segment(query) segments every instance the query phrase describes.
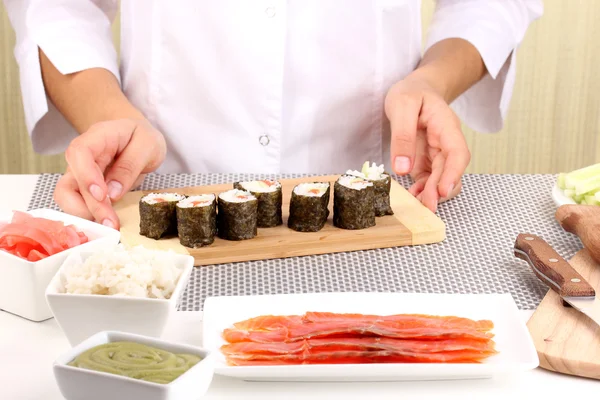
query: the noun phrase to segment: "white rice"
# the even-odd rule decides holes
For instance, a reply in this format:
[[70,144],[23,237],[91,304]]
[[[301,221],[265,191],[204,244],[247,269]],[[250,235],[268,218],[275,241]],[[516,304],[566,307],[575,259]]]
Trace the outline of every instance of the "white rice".
[[214,202],[215,198],[215,194],[204,194],[198,195],[190,196],[178,202],[177,206],[180,208],[203,207],[209,206]]
[[222,199],[228,202],[240,203],[249,201],[257,199],[252,194],[246,191],[236,189],[232,189],[225,192],[220,193],[219,196]]
[[[329,183],[324,183],[318,182],[316,183],[302,183],[297,185],[294,189],[294,193],[298,195],[305,196],[316,197],[320,197],[324,195],[329,187]],[[315,189],[317,189],[316,193],[310,191]]]
[[165,201],[168,202],[178,202],[186,198],[183,195],[175,193],[151,193],[143,197],[143,201],[148,204],[154,204]]
[[373,180],[381,180],[386,178],[385,172],[384,165],[382,164],[378,166],[373,162],[370,166],[368,161],[364,163],[361,171],[352,170],[348,170],[345,174],[356,176],[364,179]]
[[350,175],[343,175],[338,179],[339,184],[351,189],[360,190],[373,185],[373,183],[365,180],[359,177],[354,176]]
[[59,293],[103,295],[146,298],[169,299],[172,294],[181,275],[182,270],[173,264],[172,251],[149,250],[140,245],[129,250],[120,244],[114,247],[94,253],[83,262],[81,258],[76,257],[75,262],[65,265],[60,277]]
[[258,193],[267,193],[274,192],[281,188],[281,184],[277,181],[269,180],[258,180],[254,181],[239,182],[239,184],[247,191]]

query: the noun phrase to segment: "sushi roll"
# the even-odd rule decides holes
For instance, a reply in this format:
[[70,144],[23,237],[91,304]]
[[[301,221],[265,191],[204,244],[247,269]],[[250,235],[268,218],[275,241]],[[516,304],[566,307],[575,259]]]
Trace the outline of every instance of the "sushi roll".
[[330,196],[330,184],[325,182],[316,182],[312,183],[302,183],[295,186],[292,192],[289,210],[288,227],[293,230],[300,232],[317,232],[323,228],[329,215],[329,211],[328,207]]
[[258,199],[258,207],[257,226],[261,228],[268,228],[278,226],[283,224],[282,211],[282,189],[281,185],[278,181],[270,180],[258,180],[254,181],[234,182],[234,188],[236,189],[249,192]]
[[390,202],[391,177],[384,169],[383,165],[378,166],[373,162],[370,166],[368,161],[364,163],[361,171],[347,171],[347,175],[353,175],[372,182],[375,190],[375,213],[377,217],[394,214]]
[[219,194],[218,201],[217,229],[218,235],[221,239],[239,241],[254,238],[257,234],[257,225],[258,203],[258,199],[249,192],[233,189]]
[[343,175],[334,183],[334,214],[333,218],[334,226],[344,229],[354,230],[363,229],[375,226],[376,222],[375,209],[375,192],[373,183],[364,179],[350,175]]
[[198,248],[212,244],[217,231],[216,220],[216,198],[214,194],[205,194],[201,195],[190,196],[180,201],[176,205],[177,225],[178,235],[181,245],[191,248]]
[[140,235],[153,239],[159,239],[165,236],[177,234],[176,204],[186,197],[176,193],[150,193],[140,199],[139,205],[140,221]]

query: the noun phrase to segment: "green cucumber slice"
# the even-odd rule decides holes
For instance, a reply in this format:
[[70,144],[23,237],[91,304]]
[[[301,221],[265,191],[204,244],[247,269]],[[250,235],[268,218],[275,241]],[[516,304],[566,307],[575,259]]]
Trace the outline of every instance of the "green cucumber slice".
[[573,189],[583,184],[583,182],[600,176],[600,163],[589,166],[570,172],[565,175],[565,187],[569,189]]

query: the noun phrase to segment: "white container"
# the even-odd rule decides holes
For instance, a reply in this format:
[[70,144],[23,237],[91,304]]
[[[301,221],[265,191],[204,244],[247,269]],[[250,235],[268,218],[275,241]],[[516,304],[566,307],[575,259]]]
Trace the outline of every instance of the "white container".
[[[97,223],[50,209],[39,209],[26,212],[33,216],[52,220],[61,221],[67,225],[74,225],[89,237],[89,242],[64,251],[36,262],[31,262],[4,251],[0,251],[0,309],[33,321],[37,322],[52,318],[52,314],[46,302],[45,291],[50,281],[67,257],[75,252],[86,251],[92,251],[116,244],[120,241],[120,232]],[[0,213],[0,222],[8,222],[12,220],[13,212]]]
[[[66,400],[78,400],[82,399],[91,400],[128,400],[133,399],[156,400],[196,400],[204,396],[212,381],[214,370],[214,363],[212,354],[206,350],[192,346],[169,342],[147,337],[119,332],[99,332],[59,357],[55,362],[53,368],[56,381],[61,392]],[[200,356],[202,360],[169,384],[159,384],[108,373],[100,372],[70,366],[66,365],[79,355],[89,349],[99,345],[116,341],[130,341],[158,348],[175,353],[186,353]]]
[[101,331],[118,331],[160,338],[172,313],[176,312],[179,303],[187,285],[193,267],[194,259],[190,256],[173,253],[171,257],[174,265],[182,270],[175,288],[169,299],[139,298],[119,296],[59,293],[62,273],[72,263],[86,259],[94,253],[72,254],[67,258],[47,287],[46,295],[49,306],[58,324],[72,346]]

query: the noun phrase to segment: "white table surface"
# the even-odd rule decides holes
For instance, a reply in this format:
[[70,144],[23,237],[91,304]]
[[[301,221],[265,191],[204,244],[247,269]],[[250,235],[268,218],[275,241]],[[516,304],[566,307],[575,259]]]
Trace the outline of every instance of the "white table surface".
[[[600,388],[600,381],[558,374],[539,369],[498,380],[445,381],[433,382],[353,383],[285,383],[247,382],[216,376],[205,399],[286,399],[313,398],[370,399],[406,398],[419,399],[476,399],[567,398],[579,393],[596,393]],[[37,323],[0,311],[0,400],[63,400],[52,373],[52,364],[55,358],[70,347],[54,319]],[[26,175],[0,175],[0,187],[11,187],[11,196],[0,196],[0,211],[27,209],[38,176]],[[202,312],[180,312],[171,320],[163,338],[195,345],[201,345]],[[525,321],[531,316],[531,311],[521,311]]]

